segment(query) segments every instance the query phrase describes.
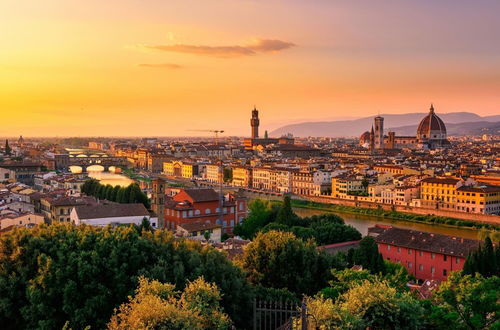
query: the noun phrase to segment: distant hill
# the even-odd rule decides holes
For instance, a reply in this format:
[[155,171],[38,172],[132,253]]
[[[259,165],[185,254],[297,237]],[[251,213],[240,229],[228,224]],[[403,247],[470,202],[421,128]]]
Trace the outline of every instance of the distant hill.
[[[492,135],[500,134],[500,121],[496,122],[478,121],[480,122],[451,123],[446,124],[447,132],[448,135],[460,136],[467,135],[471,135],[494,134]],[[405,126],[392,128],[389,130],[396,132],[396,135],[415,135],[416,130],[418,125],[411,125]]]
[[[303,137],[312,136],[338,137],[347,136],[359,136],[364,132],[370,130],[375,116],[371,116],[363,118],[352,120],[313,122],[307,122],[283,126],[271,132],[270,136],[280,136],[284,134],[291,133],[295,136]],[[416,134],[416,127],[420,122],[428,113],[410,113],[406,114],[381,114],[384,119],[384,128],[393,128],[410,129],[406,127],[415,127],[409,136]],[[482,117],[476,114],[468,112],[456,112],[450,113],[437,114],[444,121],[447,127],[451,124],[462,124],[484,122],[500,122],[500,116],[492,116]]]

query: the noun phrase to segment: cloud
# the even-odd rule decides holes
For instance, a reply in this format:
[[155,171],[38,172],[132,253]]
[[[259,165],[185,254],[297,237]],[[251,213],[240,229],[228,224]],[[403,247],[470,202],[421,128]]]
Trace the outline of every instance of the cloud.
[[180,44],[170,45],[148,45],[142,46],[151,49],[170,52],[184,53],[204,56],[208,56],[224,58],[229,58],[258,55],[258,53],[277,52],[293,47],[295,44],[279,40],[263,39],[259,39],[252,43],[244,46],[235,45],[231,46],[217,46],[195,45]]
[[277,52],[296,46],[296,45],[292,43],[279,40],[265,39],[260,39],[255,41],[255,43],[248,46],[247,47],[247,48],[257,52]]
[[144,63],[146,64],[138,64],[139,67],[156,68],[175,69],[179,69],[183,68],[183,66],[176,64],[168,63],[150,64]]

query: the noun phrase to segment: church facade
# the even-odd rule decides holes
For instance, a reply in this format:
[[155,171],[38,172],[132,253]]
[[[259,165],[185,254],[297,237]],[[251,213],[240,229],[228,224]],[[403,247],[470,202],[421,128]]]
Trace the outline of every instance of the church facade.
[[388,132],[387,136],[384,133],[384,118],[380,116],[375,117],[371,131],[367,131],[362,134],[360,138],[360,145],[373,151],[379,151],[395,149],[402,149],[423,150],[445,148],[449,147],[450,144],[447,138],[447,133],[445,124],[435,113],[433,105],[431,105],[429,114],[422,119],[419,125],[415,136],[398,136],[393,132]]

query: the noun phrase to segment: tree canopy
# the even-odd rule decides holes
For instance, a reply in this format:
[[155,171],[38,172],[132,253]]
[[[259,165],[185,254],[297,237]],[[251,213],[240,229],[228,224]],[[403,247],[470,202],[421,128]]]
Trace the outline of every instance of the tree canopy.
[[428,305],[430,322],[434,325],[436,329],[500,329],[500,278],[496,276],[485,278],[479,274],[475,276],[469,275],[464,275],[459,272],[452,272],[445,282],[440,285],[438,290],[431,298],[432,304]]
[[195,330],[212,329],[229,329],[231,322],[228,315],[223,312],[220,306],[221,294],[215,284],[207,282],[201,277],[189,283],[181,293],[175,291],[175,286],[171,284],[164,284],[158,281],[151,281],[143,277],[139,277],[139,284],[134,297],[130,297],[128,303],[122,304],[108,325],[108,329],[113,330],[130,329],[128,330],[145,329],[191,329]]
[[104,185],[100,184],[98,180],[94,179],[87,179],[81,187],[81,192],[87,194],[85,195],[93,196],[99,199],[104,199],[115,202],[122,203],[142,203],[146,208],[150,209],[150,202],[147,196],[140,188],[135,182],[126,187],[114,186],[108,185]]
[[317,246],[311,241],[304,241],[297,238],[294,234],[287,232],[271,231],[267,233],[259,233],[251,243],[246,247],[241,259],[237,262],[247,274],[248,280],[252,283],[278,289],[286,289],[297,294],[313,294],[326,285],[327,281],[331,278],[330,271],[332,264],[332,260],[331,256],[317,250]]
[[103,328],[110,318],[114,309],[127,300],[128,296],[133,294],[140,276],[174,285],[176,290],[183,290],[188,282],[202,276],[209,282],[217,285],[222,295],[221,305],[236,325],[249,324],[249,310],[251,306],[252,291],[242,271],[230,262],[225,255],[208,246],[203,247],[198,243],[182,239],[176,241],[172,234],[161,230],[152,233],[145,230],[141,232],[132,226],[106,227],[76,226],[69,224],[39,225],[31,229],[20,228],[0,237],[0,323],[4,329],[37,328],[53,329],[60,328],[68,321],[71,328],[82,328],[89,326],[98,329]]
[[463,274],[475,275],[473,274],[478,273],[485,277],[494,276],[500,276],[500,244],[495,249],[492,242],[491,237],[486,237],[483,245],[469,255],[464,265],[463,270]]
[[291,207],[290,197],[286,196],[282,205],[256,199],[249,204],[249,215],[243,222],[235,227],[233,233],[244,238],[251,239],[259,232],[267,232],[274,230],[293,233],[297,237],[306,240],[313,238],[318,245],[324,245],[356,240],[361,240],[361,233],[351,226],[345,224],[342,218],[334,214],[330,214],[314,215],[310,217],[301,218],[294,213]]

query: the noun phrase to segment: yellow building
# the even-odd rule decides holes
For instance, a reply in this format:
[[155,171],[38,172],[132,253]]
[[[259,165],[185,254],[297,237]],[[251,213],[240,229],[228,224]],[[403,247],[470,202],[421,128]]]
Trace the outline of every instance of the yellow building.
[[244,167],[233,167],[232,170],[233,170],[232,175],[232,185],[235,186],[240,187],[244,187],[248,188],[252,186],[252,171],[250,168]]
[[191,179],[198,174],[198,165],[191,163],[179,161],[173,161],[169,162],[163,162],[163,174],[170,176],[180,177],[184,178]]
[[346,196],[350,194],[357,193],[365,191],[362,180],[357,178],[349,177],[332,177],[332,197],[339,198],[346,198]]
[[457,189],[456,197],[457,201],[456,206],[456,210],[469,213],[492,214],[500,214],[500,187],[496,186],[468,187],[463,186]]
[[421,203],[422,207],[451,210],[455,209],[457,188],[461,185],[462,181],[460,179],[450,178],[426,178],[421,181]]

